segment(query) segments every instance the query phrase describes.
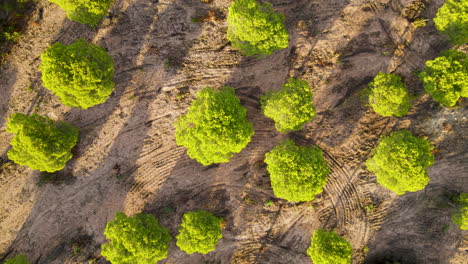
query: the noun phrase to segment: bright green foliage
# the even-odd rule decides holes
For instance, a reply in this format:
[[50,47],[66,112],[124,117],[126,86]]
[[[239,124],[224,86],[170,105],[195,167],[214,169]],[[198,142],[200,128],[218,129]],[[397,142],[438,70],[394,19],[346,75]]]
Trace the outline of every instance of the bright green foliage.
[[468,42],[468,0],[446,0],[444,4],[438,11],[435,18],[433,19],[436,27],[438,30],[448,35],[454,44],[462,45]]
[[449,50],[442,52],[442,56],[430,61],[426,61],[426,66],[423,72],[421,72],[419,76],[424,83],[425,90],[431,95],[434,100],[447,107],[454,106],[460,97],[468,97],[468,57],[465,53],[453,50]]
[[29,262],[26,256],[24,255],[18,255],[14,257],[7,260],[6,261],[4,264],[29,264]]
[[220,238],[222,238],[221,225],[222,220],[209,212],[201,210],[187,213],[183,216],[182,222],[179,228],[179,235],[177,235],[177,246],[182,250],[189,254],[192,254],[196,252],[204,254],[214,250]]
[[181,116],[175,123],[177,144],[186,147],[188,155],[205,166],[214,163],[228,162],[233,155],[240,152],[250,142],[251,138],[254,133],[252,124],[247,121],[246,116],[246,109],[240,105],[239,100],[236,96],[233,88],[229,87],[225,87],[218,91],[211,88],[206,88],[197,93],[197,98],[193,101],[186,114]]
[[318,147],[311,147],[297,146],[293,141],[288,139],[282,142],[266,154],[265,162],[267,165],[267,169],[270,175],[271,183],[274,194],[278,197],[294,202],[309,201],[313,200],[315,196],[323,191],[323,187],[326,183],[330,169],[323,157],[322,152]]
[[349,242],[342,237],[332,231],[328,232],[322,229],[317,229],[314,233],[312,238],[310,247],[307,249],[307,253],[311,258],[314,264],[350,264],[353,250]]
[[42,63],[39,68],[42,72],[42,80],[45,87],[56,94],[64,105],[86,109],[93,106],[104,102],[107,100],[114,88],[114,84],[112,80],[114,73],[113,59],[109,56],[103,48],[89,43],[82,38],[72,44],[66,45],[60,43],[56,43],[49,47],[41,56]]
[[107,13],[112,3],[112,0],[49,0],[49,1],[58,5],[66,12],[69,19],[83,24],[87,24],[91,26],[96,26]]
[[12,147],[8,152],[8,158],[20,165],[26,165],[32,169],[41,171],[52,172],[60,170],[64,168],[67,161],[72,158],[71,149],[78,143],[78,129],[65,122],[55,122],[49,118],[35,114],[31,116],[23,115],[25,114],[15,113],[8,119],[6,131],[15,135],[10,143]]
[[411,105],[409,96],[405,85],[400,76],[393,74],[387,74],[380,72],[369,85],[370,90],[369,93],[369,103],[375,112],[383,116],[395,116],[400,117],[407,114]]
[[127,216],[121,212],[117,212],[114,220],[107,223],[104,233],[109,242],[101,245],[101,255],[113,264],[154,264],[161,260],[166,258],[168,254],[169,243],[172,239],[167,229],[161,226],[153,215],[145,214],[140,214],[133,216]]
[[468,193],[461,193],[457,200],[459,209],[456,213],[452,215],[452,221],[459,226],[460,229],[464,230],[468,230]]
[[401,131],[393,132],[389,135],[381,138],[379,144],[374,150],[374,155],[366,161],[367,169],[372,172],[377,176],[377,181],[383,186],[399,195],[403,195],[406,191],[413,192],[423,189],[428,184],[429,180],[427,168],[434,163],[434,157],[432,153],[432,146],[426,139],[415,137],[406,129]]
[[287,133],[287,132],[301,129],[303,125],[311,120],[315,114],[314,108],[312,105],[312,94],[309,86],[307,82],[299,79],[289,78],[287,82],[280,91],[266,93],[261,99],[262,110],[265,115],[275,121],[275,126],[277,130],[283,133]]
[[229,8],[228,18],[227,16],[228,28],[227,37],[231,42],[233,46],[241,50],[242,53],[248,56],[257,55],[269,55],[275,51],[288,47],[289,37],[284,25],[285,19],[284,15],[280,13],[276,13],[269,2],[260,3],[255,0],[235,0]]

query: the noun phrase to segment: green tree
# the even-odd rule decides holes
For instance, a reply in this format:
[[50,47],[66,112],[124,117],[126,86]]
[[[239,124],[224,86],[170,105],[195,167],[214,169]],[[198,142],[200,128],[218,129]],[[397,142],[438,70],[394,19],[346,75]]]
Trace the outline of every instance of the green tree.
[[229,8],[227,20],[228,24],[227,38],[231,41],[232,45],[240,50],[244,54],[248,56],[257,55],[269,55],[275,51],[288,47],[289,38],[288,33],[284,25],[285,19],[284,15],[280,13],[276,13],[269,2],[260,3],[255,0],[235,0]]
[[369,85],[369,103],[375,112],[383,116],[395,116],[400,117],[407,114],[411,105],[409,96],[405,85],[400,76],[393,74],[386,74],[381,72],[375,76],[375,77]]
[[425,91],[430,94],[434,100],[447,107],[453,106],[456,104],[460,97],[468,97],[468,56],[462,52],[451,50],[443,51],[441,56],[433,60],[426,61],[426,67],[419,75],[424,84]]
[[433,19],[436,27],[438,30],[448,35],[453,43],[459,45],[464,44],[468,42],[468,1],[464,0],[446,0],[442,7],[438,10],[435,18]]
[[114,88],[113,78],[114,72],[113,60],[106,52],[103,48],[89,43],[83,39],[82,38],[70,45],[65,45],[60,43],[56,43],[49,47],[41,56],[42,63],[39,68],[42,72],[42,80],[45,87],[50,90],[58,96],[63,104],[72,107],[77,107],[85,109],[104,102],[108,99]]
[[112,0],[49,0],[49,1],[58,5],[66,12],[69,19],[83,24],[87,24],[94,27],[98,25],[102,18],[107,14],[110,7],[112,3]]
[[345,239],[332,231],[328,232],[322,229],[317,229],[314,233],[311,239],[311,246],[307,249],[307,253],[311,258],[314,264],[350,264],[353,250],[349,242]]
[[312,94],[309,86],[307,82],[303,80],[293,78],[289,78],[287,82],[280,91],[266,93],[261,99],[262,110],[264,115],[274,120],[276,129],[283,133],[296,130],[300,130],[304,124],[311,121],[315,114],[314,108],[312,105]]
[[176,243],[179,248],[188,254],[192,254],[196,252],[204,254],[214,250],[218,242],[218,240],[222,238],[221,225],[222,220],[209,212],[201,210],[184,214],[180,227]]
[[265,161],[270,177],[273,191],[276,196],[293,202],[309,201],[313,200],[315,196],[323,191],[323,187],[326,183],[330,169],[323,157],[322,151],[317,146],[311,147],[297,146],[293,141],[288,139],[282,142],[266,154]]
[[423,189],[428,184],[429,180],[427,168],[434,163],[434,157],[432,153],[432,146],[428,140],[422,138],[414,137],[408,130],[404,130],[390,133],[390,135],[382,137],[378,145],[373,151],[373,156],[366,161],[367,169],[377,176],[377,181],[384,187],[394,192],[399,195],[403,195],[406,191],[413,192]]
[[215,90],[211,88],[206,88],[197,93],[197,98],[193,101],[186,114],[181,116],[175,123],[177,144],[186,147],[188,155],[202,164],[206,166],[214,163],[228,162],[233,155],[240,152],[250,142],[251,138],[254,133],[252,124],[247,121],[246,116],[246,109],[240,105],[239,100],[236,96],[233,88],[229,87],[225,87],[220,90]]
[[461,193],[457,200],[458,210],[456,213],[452,215],[452,221],[459,226],[460,229],[464,230],[468,230],[468,193]]
[[72,158],[71,149],[78,143],[78,129],[65,122],[55,122],[49,118],[35,114],[31,116],[23,115],[25,114],[15,113],[8,119],[6,131],[15,134],[10,143],[12,147],[8,152],[8,158],[20,165],[26,165],[32,169],[37,170],[51,172],[57,171],[63,169],[67,161]]
[[145,214],[140,214],[133,216],[127,216],[121,212],[117,212],[115,219],[107,223],[104,233],[109,242],[105,243],[101,246],[101,255],[113,264],[154,264],[161,260],[166,258],[168,254],[169,243],[172,239],[167,229],[161,226],[153,215]]
[[3,264],[29,264],[29,262],[26,256],[24,255],[18,255],[14,257],[6,260],[7,261]]

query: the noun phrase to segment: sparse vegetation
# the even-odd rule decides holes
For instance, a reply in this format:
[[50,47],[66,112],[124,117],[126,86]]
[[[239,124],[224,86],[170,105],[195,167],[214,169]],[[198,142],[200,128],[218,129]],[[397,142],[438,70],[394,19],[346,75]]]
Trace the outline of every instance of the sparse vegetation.
[[114,87],[113,77],[114,73],[113,59],[107,53],[104,49],[96,45],[90,44],[83,39],[79,40],[69,45],[65,45],[60,43],[56,43],[49,47],[41,56],[42,63],[39,68],[42,72],[42,80],[45,87],[50,90],[58,96],[64,105],[86,109],[95,105],[105,102],[113,91]]
[[422,189],[428,184],[429,180],[427,168],[434,163],[434,157],[432,153],[432,146],[426,139],[415,137],[408,130],[404,130],[390,133],[390,135],[382,137],[378,145],[373,151],[373,156],[366,161],[367,169],[372,172],[377,176],[377,181],[384,187],[394,192],[400,196],[407,192],[414,192]]
[[443,51],[441,56],[433,60],[426,61],[426,67],[419,75],[424,84],[425,91],[430,94],[434,100],[438,102],[442,105],[448,107],[454,106],[456,104],[460,97],[468,97],[468,57],[465,53],[453,50]]
[[289,78],[287,82],[281,90],[267,93],[261,98],[262,112],[268,117],[274,120],[276,129],[283,133],[287,133],[287,132],[301,129],[305,123],[310,122],[315,114],[314,108],[312,105],[312,94],[309,86],[307,82],[299,79]]
[[158,221],[154,216],[147,214],[140,214],[133,216],[127,216],[121,212],[117,212],[114,220],[107,223],[104,233],[109,242],[102,245],[100,254],[113,264],[120,264],[139,263],[143,264],[152,263],[157,263],[158,261],[166,258],[168,253],[169,243],[172,239],[169,233],[169,230],[161,226]]
[[25,114],[15,113],[9,119],[7,125],[7,132],[15,134],[11,142],[12,147],[8,152],[8,158],[21,165],[26,165],[32,169],[37,170],[51,172],[57,171],[63,169],[67,161],[72,158],[71,150],[76,144],[78,140],[78,129],[65,122],[55,122],[49,118],[35,114],[31,116],[23,115]]
[[319,229],[315,231],[311,240],[311,244],[307,251],[307,255],[309,255],[312,260],[314,264],[347,264],[351,263],[351,259],[353,250],[349,242],[339,235],[332,231],[328,232],[322,229]]
[[386,74],[381,72],[375,76],[375,77],[369,85],[369,104],[375,112],[383,116],[395,116],[400,117],[407,114],[411,105],[409,96],[405,85],[400,76],[393,74]]
[[220,225],[222,220],[209,212],[201,210],[193,212],[185,213],[183,217],[182,222],[179,228],[179,233],[177,236],[177,245],[180,249],[188,254],[199,253],[205,254],[211,251],[215,250],[216,245],[218,244],[218,240],[222,238],[221,227]]
[[269,55],[275,51],[288,47],[289,38],[288,33],[284,25],[285,19],[284,15],[274,11],[270,3],[266,2],[261,3],[255,0],[235,0],[229,8],[228,18],[227,16],[228,27],[227,38],[231,41],[232,45],[240,50],[244,54],[248,56],[257,55]]
[[87,24],[94,27],[98,25],[101,20],[107,13],[112,3],[112,0],[49,0],[49,1],[58,5],[66,12],[69,19],[83,24]]
[[206,88],[197,93],[197,98],[193,101],[186,114],[181,116],[175,123],[177,144],[186,147],[188,155],[202,164],[206,166],[215,163],[228,162],[231,157],[236,153],[240,152],[250,142],[251,138],[254,133],[252,124],[247,121],[246,116],[246,109],[239,104],[239,100],[236,96],[233,88],[229,87],[225,87],[218,91],[210,88]]
[[315,196],[323,191],[323,187],[326,183],[328,174],[330,170],[328,164],[324,159],[321,150],[317,147],[308,147],[298,146],[291,140],[285,140],[266,154],[265,161],[269,173],[274,194],[278,197],[294,202],[309,201],[313,200]]
[[451,41],[455,44],[459,45],[464,44],[468,42],[468,1],[464,0],[446,0],[442,6],[437,12],[436,16],[433,20],[437,29],[450,37]]
[[18,255],[14,257],[6,260],[7,261],[3,263],[5,264],[29,264],[29,262],[26,256],[24,255]]
[[452,221],[459,226],[460,229],[464,230],[468,230],[468,193],[462,193],[456,200],[458,208],[458,211],[454,214],[452,216]]

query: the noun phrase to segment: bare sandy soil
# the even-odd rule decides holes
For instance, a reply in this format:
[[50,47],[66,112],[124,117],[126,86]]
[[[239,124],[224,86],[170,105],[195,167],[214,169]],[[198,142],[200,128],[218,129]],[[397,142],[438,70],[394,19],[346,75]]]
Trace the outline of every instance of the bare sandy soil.
[[[428,97],[414,73],[423,68],[424,61],[435,58],[440,51],[451,48],[447,38],[437,33],[430,19],[426,27],[416,28],[410,23],[417,18],[433,18],[443,0],[270,0],[275,9],[286,14],[290,46],[262,60],[242,57],[226,40],[226,14],[230,1],[224,0],[203,3],[199,0],[118,0],[97,30],[69,21],[58,6],[40,0],[32,14],[24,35],[1,66],[0,93],[0,253],[7,257],[20,253],[26,254],[33,263],[57,264],[68,263],[109,263],[98,254],[106,222],[112,219],[116,211],[153,213],[176,236],[183,212],[199,209],[208,210],[226,219],[224,236],[216,250],[206,255],[187,255],[171,243],[170,255],[162,264],[177,263],[312,263],[305,253],[315,228],[334,229],[350,241],[354,250],[353,263],[382,263],[395,260],[405,264],[467,263],[468,235],[451,223],[450,216],[455,210],[449,203],[450,194],[468,191],[467,152],[467,100],[454,108],[443,108]],[[175,144],[173,121],[184,112],[199,90],[207,86],[218,88],[225,85],[234,86],[256,131],[251,144],[228,163],[205,167],[188,158],[184,149]],[[87,110],[73,109],[61,105],[55,96],[41,86],[39,69],[41,53],[53,42],[70,43],[81,37],[106,48],[116,62],[115,91],[107,102]],[[5,157],[12,135],[5,132],[5,119],[14,112],[36,113],[67,121],[80,128],[80,142],[74,150],[75,155],[64,170],[56,174],[53,183],[46,183],[38,172],[14,164]],[[375,177],[365,170],[364,162],[382,134],[403,128],[428,138],[436,148],[436,163],[430,170],[431,181],[425,190],[399,197],[377,184]],[[280,141],[289,137],[302,145],[318,144],[333,169],[324,192],[310,203],[289,203],[274,197],[263,161],[264,154]],[[304,78],[312,85],[317,116],[302,131],[283,135],[275,130],[273,122],[262,115],[258,100],[264,91],[280,88],[289,76]],[[411,112],[403,118],[383,118],[372,112],[360,99],[360,92],[378,71],[395,72],[403,77],[415,99]],[[266,200],[272,200],[274,205],[265,205]]]

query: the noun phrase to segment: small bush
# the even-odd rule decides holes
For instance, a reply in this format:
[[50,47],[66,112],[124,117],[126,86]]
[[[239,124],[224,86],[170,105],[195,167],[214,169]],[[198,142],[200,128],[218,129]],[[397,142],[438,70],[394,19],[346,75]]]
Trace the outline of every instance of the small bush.
[[64,168],[67,161],[72,158],[71,149],[75,146],[78,141],[78,129],[65,122],[55,122],[47,117],[40,116],[36,114],[29,116],[19,113],[15,113],[8,119],[6,131],[15,135],[10,143],[12,147],[8,152],[8,158],[18,164],[27,166],[35,170],[50,172],[58,171]]
[[240,105],[239,100],[236,96],[233,88],[229,87],[225,87],[218,91],[210,88],[206,88],[197,93],[197,98],[193,101],[186,114],[181,116],[175,123],[177,144],[186,147],[188,155],[202,164],[206,166],[215,163],[228,162],[233,155],[240,152],[250,142],[251,138],[254,133],[252,124],[247,121],[246,116],[246,109]]
[[161,226],[153,215],[145,214],[140,214],[133,216],[127,216],[121,212],[117,212],[114,220],[107,223],[104,233],[109,242],[101,245],[101,255],[113,264],[132,264],[130,263],[142,264],[157,263],[158,261],[166,258],[168,254],[169,243],[172,239],[167,229]]
[[468,56],[462,52],[451,50],[443,51],[441,56],[433,60],[426,61],[426,67],[419,75],[424,84],[425,91],[431,95],[434,100],[447,107],[455,106],[460,97],[468,97]]
[[42,80],[45,87],[50,90],[58,96],[64,105],[86,109],[95,105],[105,102],[113,91],[114,87],[113,79],[114,71],[113,60],[102,47],[87,43],[83,38],[70,45],[65,45],[60,43],[56,43],[49,47],[41,56],[42,63],[39,68],[42,72]]
[[315,196],[323,191],[323,187],[326,183],[330,169],[323,157],[322,152],[318,147],[308,147],[298,146],[291,140],[285,140],[266,154],[265,162],[267,165],[267,169],[270,175],[271,183],[274,194],[278,197],[294,202],[309,201],[313,200]]
[[227,20],[228,26],[227,38],[231,41],[232,45],[240,50],[244,54],[248,56],[257,55],[269,55],[275,51],[288,47],[289,38],[288,33],[284,25],[285,19],[284,15],[280,13],[276,13],[273,9],[270,3],[260,3],[255,0],[235,0],[229,8]]
[[350,264],[353,250],[349,242],[334,232],[327,232],[322,229],[317,229],[314,233],[311,240],[311,246],[307,249],[307,253],[311,258],[314,264]]
[[49,1],[58,5],[66,12],[69,19],[83,24],[87,24],[91,26],[97,26],[103,17],[107,14],[110,7],[112,3],[112,0],[49,0]]
[[280,91],[266,93],[261,99],[262,110],[265,115],[275,121],[275,126],[277,130],[283,133],[296,130],[300,130],[304,124],[311,121],[315,114],[314,108],[312,105],[312,94],[309,86],[307,82],[299,79],[289,78],[287,82]]
[[407,114],[411,105],[409,96],[405,85],[400,76],[393,74],[386,74],[380,72],[369,85],[369,103],[375,112],[383,116],[395,116],[400,117]]
[[461,193],[457,200],[458,210],[455,214],[452,215],[452,221],[459,226],[460,229],[464,230],[468,230],[468,193]]
[[221,219],[206,211],[200,210],[199,211],[186,213],[183,217],[182,222],[179,228],[179,233],[177,236],[177,245],[180,249],[188,254],[192,254],[196,252],[204,254],[214,250],[218,242],[218,240],[222,238],[221,227],[222,218]]
[[377,181],[384,187],[394,192],[399,195],[403,195],[406,191],[413,192],[423,189],[428,184],[429,180],[427,168],[434,163],[434,157],[432,153],[432,146],[426,139],[415,137],[407,129],[402,131],[394,132],[387,136],[382,137],[378,145],[374,150],[373,156],[366,161],[367,169],[372,172],[377,176]]
[[3,263],[5,264],[29,264],[29,262],[26,256],[24,255],[18,255],[14,257],[6,260],[7,261]]
[[446,0],[443,6],[438,10],[435,18],[433,19],[436,27],[438,30],[448,35],[453,43],[459,45],[464,44],[468,42],[468,1],[464,0]]

